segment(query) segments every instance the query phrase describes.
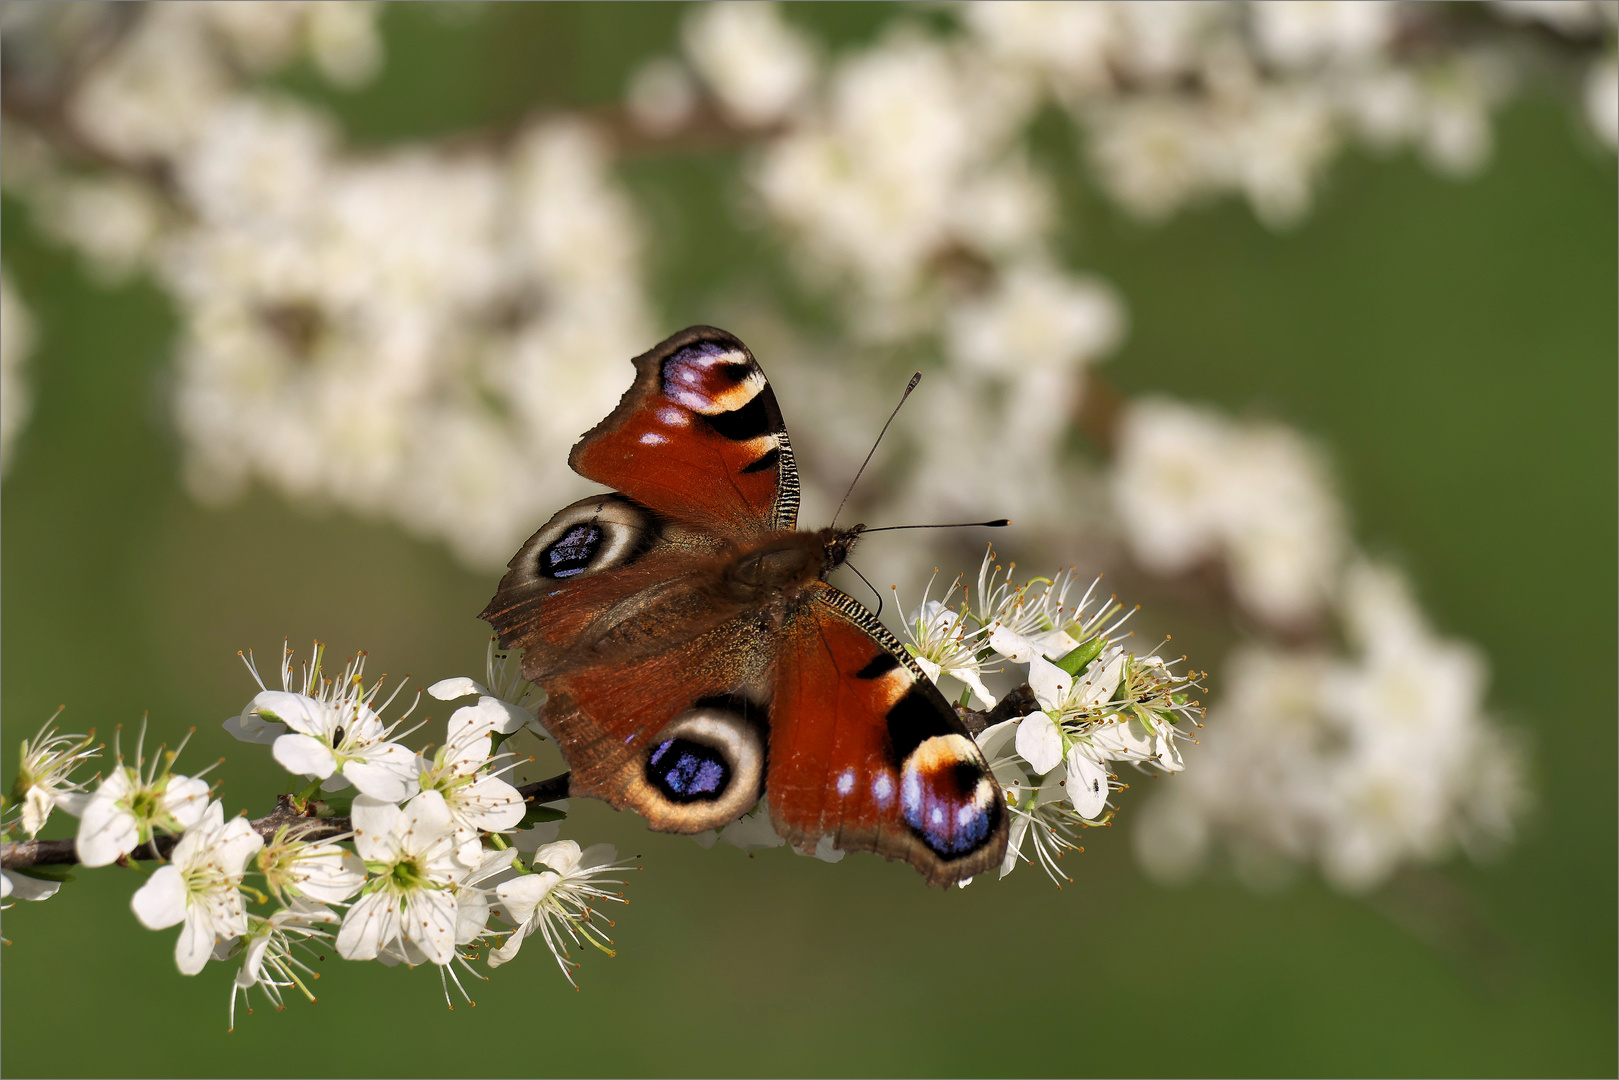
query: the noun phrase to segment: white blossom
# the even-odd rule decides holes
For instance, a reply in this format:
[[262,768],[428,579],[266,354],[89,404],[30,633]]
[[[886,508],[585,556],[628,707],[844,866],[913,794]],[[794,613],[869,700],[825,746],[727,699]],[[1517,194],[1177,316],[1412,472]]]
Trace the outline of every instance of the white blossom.
[[669,135],[687,123],[694,111],[697,101],[697,89],[690,70],[678,60],[665,56],[647,62],[634,73],[626,92],[626,107],[639,128],[655,135]]
[[[326,790],[337,790],[351,783],[362,792],[386,801],[401,802],[418,790],[416,754],[389,738],[410,713],[391,724],[384,724],[375,705],[382,686],[380,679],[368,689],[363,680],[365,653],[355,656],[335,682],[322,676],[323,647],[317,644],[312,659],[295,682],[291,674],[291,651],[284,649],[281,670],[283,691],[263,690],[252,699],[242,717],[226,721],[225,727],[243,741],[271,742],[275,759],[288,771],[324,781]],[[276,733],[269,725],[281,725],[288,733]],[[262,680],[249,660],[249,668],[263,687]]]
[[441,797],[457,828],[462,834],[476,837],[479,832],[500,832],[514,828],[524,816],[526,804],[517,789],[491,771],[492,736],[486,713],[493,711],[502,719],[506,715],[503,711],[485,709],[484,703],[497,701],[485,695],[478,704],[457,710],[450,719],[445,743],[434,754],[431,760],[419,756],[417,782],[422,792],[436,793]]
[[1009,373],[1035,368],[1073,368],[1109,352],[1123,336],[1125,314],[1117,292],[1099,278],[1068,275],[1039,260],[1013,265],[1001,276],[991,295],[959,306],[950,313],[946,340],[949,356],[964,368]]
[[457,723],[456,717],[463,717],[461,722],[494,734],[510,735],[525,727],[543,736],[543,729],[539,727],[536,715],[544,693],[521,676],[520,666],[507,651],[498,649],[491,639],[486,658],[486,686],[466,677],[457,677],[441,680],[426,688],[429,696],[446,701],[477,695],[478,703],[457,710],[452,716],[451,724]]
[[[340,903],[355,895],[366,882],[366,869],[360,858],[335,842],[310,841],[302,838],[308,829],[285,825],[280,827],[258,855],[257,866],[264,876],[269,893],[279,901],[290,906],[303,902],[318,904]],[[336,840],[349,839],[340,835]]]
[[169,771],[179,751],[159,753],[150,764],[143,757],[144,724],[133,768],[125,764],[118,753],[117,763],[83,804],[75,846],[80,862],[87,867],[105,866],[134,851],[136,847],[151,840],[157,831],[174,833],[188,830],[202,820],[209,803],[209,785],[198,777],[189,777]]
[[995,700],[983,682],[979,651],[986,646],[983,626],[969,628],[967,619],[947,605],[958,583],[953,584],[941,601],[929,600],[925,589],[922,603],[905,623],[906,647],[921,668],[936,685],[942,676],[949,676],[964,685],[980,708],[989,708]]
[[37,836],[53,809],[59,806],[74,816],[81,816],[88,800],[83,782],[72,780],[72,773],[80,765],[99,756],[98,749],[90,747],[93,735],[59,734],[48,721],[32,739],[23,742],[11,800],[21,799],[20,826],[31,838]]
[[238,993],[245,1001],[251,988],[257,986],[278,1010],[284,1007],[282,990],[296,987],[311,1002],[316,998],[304,980],[318,978],[318,974],[298,957],[297,951],[311,952],[310,941],[329,940],[331,935],[324,927],[338,924],[340,918],[324,905],[294,898],[289,905],[266,918],[249,913],[243,939],[242,964],[233,981],[230,1011],[230,1030],[234,1031],[234,1012]]
[[797,108],[815,74],[815,59],[808,41],[782,18],[778,6],[770,2],[722,1],[694,8],[686,23],[683,36],[687,54],[729,115],[744,125],[763,125],[777,120]]
[[1347,547],[1343,513],[1321,458],[1302,437],[1278,423],[1233,424],[1211,409],[1148,398],[1131,406],[1122,425],[1112,485],[1114,500],[1133,552],[1143,565],[1158,573],[1180,573],[1211,557],[1224,556],[1235,593],[1244,606],[1273,622],[1286,625],[1307,620],[1327,602]]
[[455,886],[477,866],[481,856],[477,838],[461,839],[441,794],[427,790],[413,799],[405,809],[362,793],[354,801],[355,848],[372,875],[362,896],[350,906],[336,940],[338,952],[348,960],[376,959],[384,949],[396,950],[406,956],[419,955],[438,965],[448,964],[454,957],[457,920]]
[[[1475,649],[1435,635],[1399,573],[1386,566],[1356,559],[1341,580],[1337,612],[1348,648],[1342,653],[1243,646],[1230,658],[1218,683],[1223,693],[1182,778],[1150,803],[1139,820],[1136,844],[1144,867],[1164,881],[1182,881],[1202,867],[1212,852],[1224,847],[1242,879],[1264,888],[1293,866],[1313,862],[1334,886],[1353,893],[1375,888],[1405,863],[1434,861],[1460,843],[1482,852],[1508,835],[1525,802],[1520,748],[1484,714],[1485,668]],[[1156,749],[1133,727],[1119,733],[1118,746],[1143,757]]]
[[200,819],[183,834],[172,853],[170,863],[158,868],[133,897],[130,905],[144,926],[156,930],[183,923],[174,953],[181,973],[191,975],[201,971],[220,944],[248,932],[247,916],[239,887],[248,862],[264,843],[247,820],[239,817],[224,821],[222,804],[210,801]]
[[576,842],[564,839],[540,848],[529,862],[536,871],[499,884],[496,891],[503,914],[516,927],[504,944],[490,952],[488,963],[493,968],[514,959],[526,937],[539,932],[565,976],[573,983],[572,969],[579,965],[569,955],[568,944],[588,943],[612,956],[611,942],[594,923],[599,914],[592,905],[602,900],[623,902],[623,894],[606,891],[601,886],[622,885],[623,881],[602,876],[624,869],[612,844],[598,844],[582,851]]

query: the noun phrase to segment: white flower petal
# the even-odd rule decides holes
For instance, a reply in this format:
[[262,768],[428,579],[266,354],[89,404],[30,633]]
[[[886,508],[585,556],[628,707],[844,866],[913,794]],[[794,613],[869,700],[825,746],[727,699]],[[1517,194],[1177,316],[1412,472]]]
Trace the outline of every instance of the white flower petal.
[[[500,702],[490,697],[482,697],[477,703],[457,709],[451,716],[447,724],[446,745],[459,746],[473,743],[481,737],[487,737],[508,721],[508,715]],[[525,713],[523,719],[526,723],[529,715]]]
[[184,829],[189,829],[202,819],[210,803],[208,783],[202,779],[185,777],[177,774],[171,776],[165,786],[162,800],[163,810]]
[[1030,635],[1030,639],[1041,655],[1059,660],[1081,644],[1067,633],[1060,629],[1040,634]]
[[1110,658],[1106,655],[1093,662],[1075,687],[1076,695],[1079,704],[1088,706],[1102,703],[1111,699],[1120,682],[1126,658],[1124,653],[1115,647]]
[[334,721],[332,710],[325,704],[305,695],[281,691],[263,691],[254,697],[246,712],[256,714],[269,720],[285,724],[294,731],[306,735],[324,738],[332,733],[338,725]]
[[340,903],[352,897],[363,885],[367,877],[364,865],[358,856],[336,845],[318,845],[311,848],[295,863],[292,871],[298,892],[303,896],[322,903]]
[[552,870],[539,873],[530,874],[499,884],[496,889],[496,894],[511,920],[518,925],[527,923],[537,906],[562,878]]
[[452,892],[444,890],[417,889],[408,895],[403,916],[405,937],[421,950],[435,964],[447,964],[455,957],[456,905]]
[[202,911],[194,908],[191,917],[186,919],[176,942],[175,957],[177,965],[182,974],[193,975],[199,973],[213,956],[217,938],[212,921],[204,915]]
[[404,812],[394,803],[362,794],[355,798],[351,811],[351,821],[354,827],[356,851],[364,861],[393,862],[401,851],[394,831]]
[[515,787],[495,777],[483,777],[454,791],[456,807],[461,817],[478,830],[496,832],[514,828],[521,821],[526,810],[525,802]]
[[404,819],[399,828],[414,839],[409,846],[410,850],[418,851],[432,844],[437,838],[453,831],[454,822],[443,796],[438,791],[424,791],[412,799],[403,811]]
[[978,669],[952,669],[950,674],[968,687],[972,693],[973,703],[986,710],[993,708],[996,702],[994,697],[983,682]]
[[1065,704],[1073,683],[1073,677],[1061,668],[1042,657],[1036,656],[1029,663],[1029,681],[1030,687],[1043,709],[1058,710]]
[[236,817],[224,825],[214,843],[220,863],[228,873],[235,874],[242,872],[248,862],[264,845],[263,839],[244,817]]
[[1029,663],[1038,656],[1038,651],[1034,643],[1028,638],[1018,634],[1004,626],[998,625],[992,628],[988,640],[990,647],[1015,663],[1024,664]]
[[138,825],[133,815],[118,804],[117,796],[104,795],[99,788],[86,806],[76,838],[76,847],[80,862],[88,868],[112,864],[121,856],[133,851],[139,840]]
[[61,882],[33,878],[19,872],[7,870],[0,872],[0,897],[26,901],[36,901],[46,899],[55,894],[61,886]]
[[260,715],[252,713],[250,705],[249,710],[225,720],[222,725],[226,731],[242,742],[268,745],[273,744],[277,737],[288,732],[285,724],[266,720]]
[[537,849],[530,865],[543,865],[565,876],[574,874],[580,866],[581,850],[574,840],[561,840]]
[[328,746],[312,736],[300,733],[279,736],[274,742],[272,752],[275,760],[291,773],[314,778],[326,778],[331,776],[336,769],[336,761]]
[[1049,716],[1042,712],[1035,712],[1024,718],[1016,732],[1016,748],[1019,755],[1028,762],[1034,772],[1043,775],[1058,765],[1063,759],[1062,739],[1060,732]]
[[1068,797],[1077,812],[1087,820],[1095,820],[1105,809],[1109,791],[1108,775],[1105,769],[1082,753],[1080,746],[1076,744],[1068,753],[1066,759],[1067,768],[1066,787]]
[[361,793],[383,800],[397,802],[411,798],[417,791],[417,757],[413,752],[396,743],[381,743],[368,748],[362,760],[351,760],[343,766],[342,773]]
[[473,695],[488,695],[489,691],[477,682],[467,677],[453,677],[436,682],[427,688],[427,693],[434,698],[446,701]]
[[1020,860],[1021,847],[1030,825],[1030,818],[1018,814],[1013,820],[1010,827],[1008,845],[999,874],[1000,879],[1006,877],[1016,866]]
[[401,916],[397,897],[386,891],[380,891],[360,898],[348,909],[334,944],[339,954],[348,960],[368,960],[377,958],[382,943],[391,943],[399,936]]
[[158,867],[131,899],[131,907],[144,926],[154,930],[170,927],[185,919],[187,911],[187,892],[181,872],[174,864]]
[[977,735],[975,740],[986,759],[992,762],[999,757],[1006,746],[1016,734],[1020,719],[1015,717],[987,727]]

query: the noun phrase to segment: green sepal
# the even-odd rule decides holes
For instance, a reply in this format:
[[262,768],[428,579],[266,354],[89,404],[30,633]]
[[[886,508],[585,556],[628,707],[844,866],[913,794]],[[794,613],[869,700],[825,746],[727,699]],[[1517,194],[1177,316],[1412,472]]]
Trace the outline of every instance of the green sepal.
[[316,818],[322,818],[346,817],[351,815],[354,796],[325,798],[311,801],[316,810]]
[[38,880],[62,883],[75,881],[76,877],[64,869],[58,869],[43,867],[29,867],[27,868],[9,868],[7,872],[17,874]]
[[1085,669],[1102,651],[1106,645],[1106,640],[1098,635],[1081,644],[1054,662],[1064,672],[1076,678],[1083,673]]

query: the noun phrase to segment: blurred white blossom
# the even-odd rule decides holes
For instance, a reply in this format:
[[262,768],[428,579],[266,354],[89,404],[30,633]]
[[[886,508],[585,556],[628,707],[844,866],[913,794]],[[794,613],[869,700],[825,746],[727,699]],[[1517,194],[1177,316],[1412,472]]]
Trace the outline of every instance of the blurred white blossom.
[[1229,658],[1219,681],[1222,692],[1182,780],[1145,806],[1137,828],[1136,845],[1145,868],[1164,880],[1181,880],[1199,870],[1216,842],[1228,847],[1239,874],[1263,884],[1285,865],[1315,862],[1332,884],[1359,893],[1383,883],[1401,864],[1437,860],[1459,844],[1477,855],[1506,840],[1526,804],[1522,756],[1517,744],[1483,713],[1485,669],[1475,648],[1434,635],[1400,575],[1388,567],[1357,560],[1344,574],[1339,612],[1349,649],[1344,655],[1246,644]]
[[1185,572],[1208,558],[1224,559],[1235,595],[1245,607],[1268,620],[1283,625],[1311,618],[1328,599],[1348,545],[1343,511],[1320,456],[1300,435],[1278,424],[1261,422],[1233,423],[1211,408],[1149,398],[1131,404],[1121,423],[1112,480],[1114,503],[1132,552],[1145,568],[1164,575]]
[[665,56],[648,61],[635,72],[626,90],[626,106],[632,118],[640,128],[654,135],[664,136],[675,132],[691,119],[697,103],[697,86],[689,69],[677,59]]
[[1610,149],[1619,148],[1619,58],[1611,55],[1593,64],[1587,74],[1584,89],[1586,115],[1593,131]]
[[808,41],[782,18],[778,4],[766,1],[721,0],[694,7],[686,22],[683,36],[687,55],[726,111],[744,125],[763,125],[779,119],[798,107],[816,74],[815,58]]
[[15,290],[8,275],[0,271],[0,475],[9,470],[15,442],[26,424],[32,408],[32,392],[27,376],[25,364],[33,348],[35,337],[33,317]]

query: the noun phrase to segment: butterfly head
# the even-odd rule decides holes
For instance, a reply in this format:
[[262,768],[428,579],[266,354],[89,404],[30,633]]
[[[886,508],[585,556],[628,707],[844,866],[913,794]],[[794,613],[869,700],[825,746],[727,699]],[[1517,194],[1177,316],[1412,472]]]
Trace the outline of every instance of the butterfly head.
[[866,530],[865,524],[858,524],[846,529],[825,529],[826,538],[824,543],[825,571],[828,573],[846,562],[856,541]]

